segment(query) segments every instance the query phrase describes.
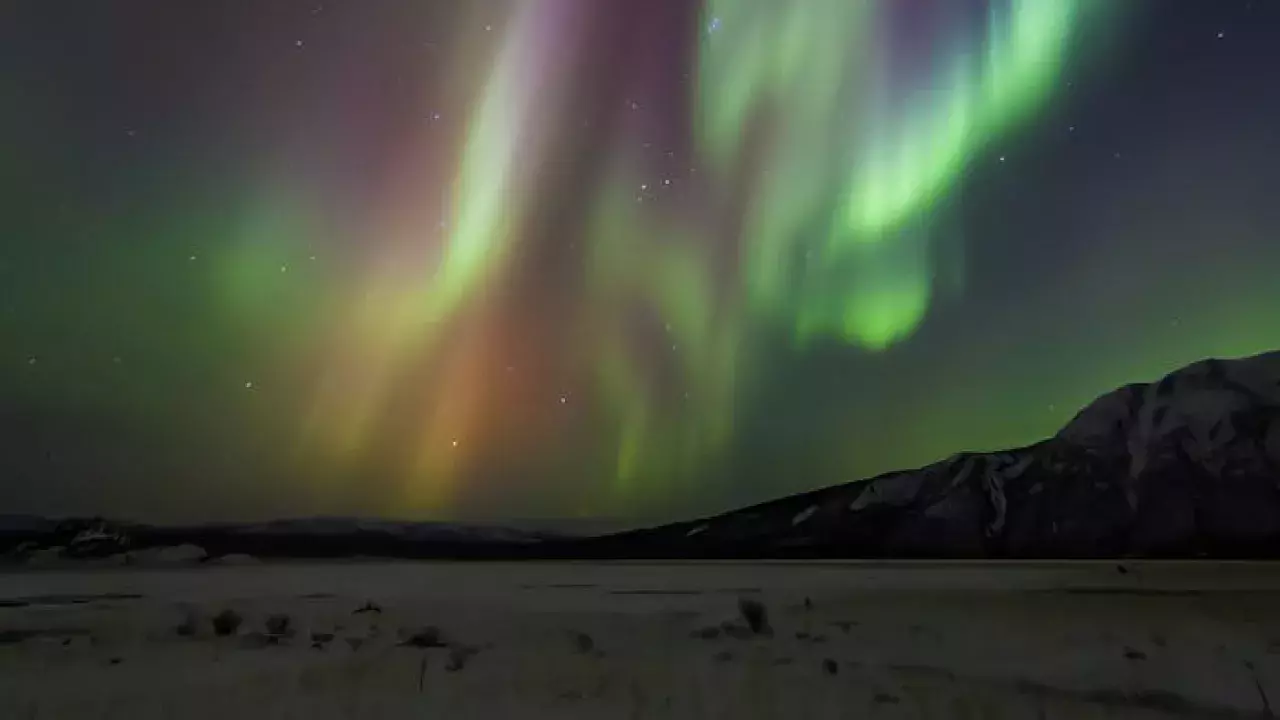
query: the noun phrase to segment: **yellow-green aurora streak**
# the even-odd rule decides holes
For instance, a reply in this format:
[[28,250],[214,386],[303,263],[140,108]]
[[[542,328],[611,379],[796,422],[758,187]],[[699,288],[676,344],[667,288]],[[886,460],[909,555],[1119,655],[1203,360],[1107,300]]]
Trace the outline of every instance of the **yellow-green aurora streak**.
[[699,152],[711,165],[711,197],[737,192],[746,196],[724,199],[745,208],[738,236],[726,239],[742,253],[741,288],[721,287],[722,259],[706,250],[725,243],[716,230],[696,225],[673,229],[644,223],[644,216],[628,211],[624,187],[635,187],[639,178],[618,179],[599,204],[607,221],[595,224],[593,236],[609,273],[603,287],[632,287],[641,296],[612,306],[620,314],[639,302],[655,307],[686,350],[680,365],[687,385],[705,393],[693,406],[677,402],[659,408],[661,392],[644,376],[643,361],[614,340],[606,343],[602,361],[603,393],[620,419],[619,477],[625,487],[636,475],[671,478],[677,469],[693,472],[731,427],[735,380],[747,371],[742,361],[746,327],[760,321],[790,324],[797,338],[831,337],[879,352],[908,337],[927,314],[935,284],[937,206],[971,159],[994,137],[1031,115],[1050,95],[1074,30],[1087,17],[1081,0],[1015,0],[991,5],[983,42],[951,37],[924,49],[926,73],[913,77],[895,65],[889,2],[834,0],[710,0],[705,7],[693,123]]
[[[991,4],[984,41],[975,48],[971,38],[947,38],[924,49],[925,76],[904,72],[889,20],[895,2],[831,0],[779,3],[762,0],[711,0],[706,6],[698,95],[698,136],[721,179],[728,180],[744,166],[744,147],[761,147],[748,133],[767,133],[762,156],[751,161],[763,170],[754,179],[743,239],[749,260],[745,276],[752,300],[763,309],[789,315],[801,337],[829,333],[872,350],[881,350],[909,335],[926,315],[933,283],[932,250],[928,237],[931,212],[978,151],[998,134],[1030,115],[1051,93],[1073,33],[1086,16],[1083,0],[1010,0]],[[928,3],[923,8],[945,14],[945,5]]]
[[[651,501],[691,478],[732,439],[739,394],[759,337],[781,327],[798,340],[828,338],[879,352],[910,336],[930,310],[944,232],[938,211],[952,186],[984,146],[1031,115],[1051,94],[1074,31],[1087,17],[1081,0],[1004,0],[986,4],[985,27],[972,28],[973,4],[922,2],[942,32],[921,41],[899,23],[921,22],[890,0],[707,0],[684,128],[699,175],[687,178],[703,207],[650,208],[634,191],[652,181],[634,156],[614,146],[600,168],[601,182],[587,192],[593,212],[582,233],[586,299],[573,326],[591,329],[571,343],[585,346],[617,460],[607,500],[630,503],[639,487]],[[319,385],[306,425],[303,453],[313,445],[356,459],[373,452],[377,436],[407,421],[387,419],[402,379],[421,367],[457,368],[432,377],[434,404],[415,431],[420,446],[404,464],[419,498],[446,503],[448,479],[416,475],[466,472],[459,459],[474,450],[488,382],[479,370],[494,344],[472,326],[494,316],[492,290],[513,282],[534,213],[546,198],[539,170],[553,160],[552,128],[574,126],[575,26],[592,7],[586,0],[514,2],[470,111],[454,168],[407,168],[405,172],[439,193],[405,197],[386,213],[368,282],[356,287],[335,359]],[[454,341],[466,324],[471,342]],[[448,207],[439,218],[423,207]],[[653,327],[664,337],[654,350]]]

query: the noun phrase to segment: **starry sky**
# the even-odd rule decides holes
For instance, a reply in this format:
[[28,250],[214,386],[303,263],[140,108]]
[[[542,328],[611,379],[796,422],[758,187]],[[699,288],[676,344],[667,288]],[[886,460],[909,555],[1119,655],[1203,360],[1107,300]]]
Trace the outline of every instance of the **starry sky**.
[[224,2],[16,0],[0,7],[0,94],[0,511],[182,521],[324,514],[491,521],[562,518],[622,524],[674,519],[931,462],[956,452],[1024,445],[1051,434],[1097,394],[1207,356],[1237,356],[1280,347],[1280,82],[1280,2],[1265,0],[295,0]]

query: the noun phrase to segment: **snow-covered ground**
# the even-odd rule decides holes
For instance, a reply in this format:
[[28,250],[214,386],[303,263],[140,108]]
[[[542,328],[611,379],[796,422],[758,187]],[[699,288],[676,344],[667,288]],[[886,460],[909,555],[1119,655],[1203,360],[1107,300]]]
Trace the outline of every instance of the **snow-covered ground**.
[[[1280,691],[1280,564],[1235,563],[1095,563],[348,563],[231,564],[201,568],[17,570],[0,574],[0,718],[635,718],[862,718],[1266,717]],[[217,637],[213,618],[229,611],[243,620],[231,635]],[[747,619],[758,601],[767,611],[767,626],[753,631]]]

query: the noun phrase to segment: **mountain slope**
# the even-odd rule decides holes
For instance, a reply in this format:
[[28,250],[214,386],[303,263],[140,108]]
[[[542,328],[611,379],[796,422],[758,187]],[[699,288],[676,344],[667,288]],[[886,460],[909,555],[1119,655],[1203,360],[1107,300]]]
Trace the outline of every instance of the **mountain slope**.
[[961,454],[929,466],[795,496],[704,519],[593,540],[592,556],[716,557],[1077,557],[1154,556],[1271,556],[1280,554],[1280,351],[1238,360],[1208,360],[1183,368],[1154,383],[1130,385],[1098,398],[1049,440],[1024,448],[994,453]]

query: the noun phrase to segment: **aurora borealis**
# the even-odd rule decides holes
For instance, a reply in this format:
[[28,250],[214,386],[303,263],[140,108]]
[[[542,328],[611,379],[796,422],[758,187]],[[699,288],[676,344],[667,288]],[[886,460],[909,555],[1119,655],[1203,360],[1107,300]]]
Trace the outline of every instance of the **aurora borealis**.
[[26,0],[1,13],[0,87],[8,99],[0,123],[9,142],[0,177],[8,204],[0,253],[0,397],[10,469],[0,483],[0,510],[194,518],[321,514],[477,519],[586,517],[640,520],[711,510],[929,462],[956,451],[1026,444],[1048,435],[1097,394],[1203,357],[1240,355],[1280,347],[1279,208],[1267,188],[1280,187],[1280,92],[1259,67],[1276,66],[1280,5],[1255,0],[1160,3],[1153,0],[554,0],[281,2],[177,9],[159,0],[120,0],[63,12]]

